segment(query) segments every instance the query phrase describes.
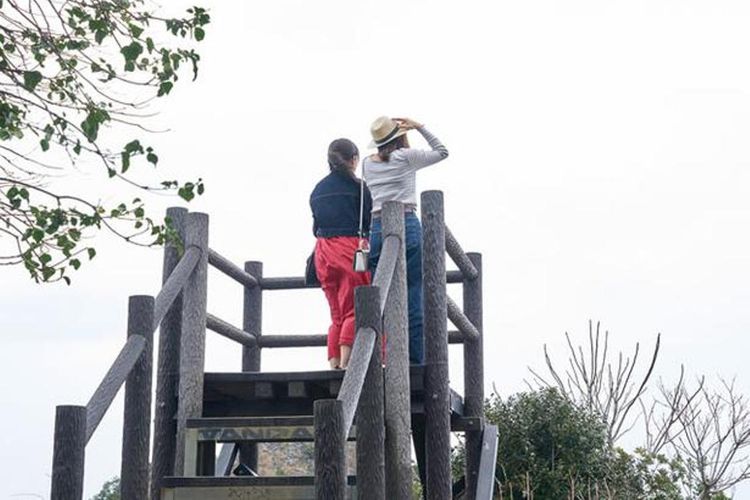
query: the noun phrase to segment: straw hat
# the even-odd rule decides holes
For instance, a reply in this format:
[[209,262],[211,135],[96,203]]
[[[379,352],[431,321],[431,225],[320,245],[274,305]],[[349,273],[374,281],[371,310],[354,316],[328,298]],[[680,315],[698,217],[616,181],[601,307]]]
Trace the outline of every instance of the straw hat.
[[399,127],[398,123],[394,120],[386,116],[380,116],[371,124],[370,131],[373,139],[368,148],[377,148],[392,141],[397,138],[407,133],[407,130]]

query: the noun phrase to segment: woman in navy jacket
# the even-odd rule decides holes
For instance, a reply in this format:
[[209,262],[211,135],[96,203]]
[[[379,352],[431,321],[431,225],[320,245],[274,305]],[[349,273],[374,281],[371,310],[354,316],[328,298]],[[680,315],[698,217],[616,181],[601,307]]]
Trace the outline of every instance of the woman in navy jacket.
[[[370,272],[355,272],[353,268],[353,256],[369,233],[372,203],[369,190],[354,174],[360,158],[356,144],[347,139],[336,139],[330,145],[328,151],[328,161],[330,173],[317,184],[309,198],[314,221],[313,232],[317,239],[314,260],[317,275],[330,306],[332,323],[328,331],[328,357],[331,367],[345,369],[348,363],[355,335],[354,306],[354,289],[358,286],[370,284]],[[362,234],[359,233],[360,216],[362,217]],[[360,215],[361,198],[360,193],[364,193]]]

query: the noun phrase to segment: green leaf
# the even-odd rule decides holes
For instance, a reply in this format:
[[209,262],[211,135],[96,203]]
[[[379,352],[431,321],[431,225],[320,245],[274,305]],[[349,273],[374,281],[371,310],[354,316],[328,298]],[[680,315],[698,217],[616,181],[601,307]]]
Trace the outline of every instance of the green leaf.
[[165,95],[169,93],[173,87],[173,83],[169,81],[165,81],[160,84],[157,94],[158,97]]
[[62,276],[62,278],[69,287],[71,284],[71,280],[70,278],[66,276]]
[[40,256],[40,262],[45,265],[51,261],[52,259],[51,255],[50,255],[46,253]]
[[49,140],[45,138],[40,141],[40,146],[41,144],[42,151],[48,151],[50,146],[49,141]]
[[121,169],[122,173],[124,173],[129,169],[130,163],[130,153],[124,150],[121,154],[121,161],[122,165]]
[[205,32],[202,28],[198,27],[197,26],[194,30],[194,34],[196,41],[201,41],[203,40],[205,36]]
[[155,165],[158,163],[158,157],[155,153],[149,152],[146,157],[148,162],[149,162]]
[[44,237],[44,233],[45,234],[43,230],[39,228],[34,228],[32,231],[32,237],[36,242],[40,242]]
[[128,25],[131,33],[133,37],[138,38],[142,34],[144,30],[143,28],[138,26],[131,23],[131,24]]
[[23,86],[27,90],[31,92],[35,89],[42,79],[42,74],[38,71],[24,71],[23,76],[24,81]]
[[44,281],[50,280],[49,279],[55,274],[55,269],[50,267],[48,267],[42,269],[42,276]]
[[81,264],[79,260],[77,259],[71,259],[70,261],[70,265],[76,270],[78,270],[79,269]]
[[87,248],[87,252],[89,260],[93,259],[96,255],[96,250],[93,248]]
[[95,39],[98,44],[101,44],[104,39],[107,35],[107,31],[103,30],[97,30],[95,33]]
[[133,42],[125,46],[121,49],[121,52],[125,58],[126,62],[132,62],[136,61],[138,57],[143,51],[143,47],[138,41],[133,41]]

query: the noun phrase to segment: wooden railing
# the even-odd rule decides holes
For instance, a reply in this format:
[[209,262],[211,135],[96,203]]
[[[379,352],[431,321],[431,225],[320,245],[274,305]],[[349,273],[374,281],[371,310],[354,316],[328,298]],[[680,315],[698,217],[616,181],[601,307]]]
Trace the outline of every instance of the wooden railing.
[[[302,277],[263,277],[263,263],[248,260],[242,269],[208,246],[208,216],[172,207],[166,213],[185,242],[182,256],[174,246],[165,247],[163,285],[157,297],[141,296],[130,297],[127,341],[86,407],[59,406],[57,410],[51,499],[78,499],[82,498],[85,446],[124,382],[126,388],[121,479],[122,497],[159,499],[163,477],[184,474],[186,420],[202,416],[205,334],[207,328],[242,345],[242,371],[260,371],[262,348],[326,346],[326,335],[269,335],[262,333],[262,292],[311,288]],[[316,453],[316,489],[318,498],[343,498],[346,485],[344,443],[357,413],[357,469],[368,473],[358,475],[358,498],[410,498],[412,483],[407,298],[404,219],[402,205],[394,201],[383,207],[383,243],[379,264],[371,285],[358,288],[355,293],[357,331],[350,362],[336,400],[315,401]],[[444,222],[442,193],[434,191],[422,194],[425,361],[425,391],[426,433],[413,433],[428,499],[450,499],[450,390],[448,382],[448,343],[464,345],[464,415],[482,420],[484,393],[483,379],[481,254],[465,253]],[[207,272],[209,264],[244,286],[242,328],[206,312]],[[467,431],[466,479],[468,498],[475,498],[482,448],[482,431]],[[150,482],[148,477],[153,333],[160,324],[153,443]],[[240,460],[253,469],[258,465],[256,445],[240,444]],[[446,294],[447,283],[463,283],[463,311]],[[386,366],[381,362],[382,331],[388,331]],[[459,270],[445,271],[446,250]],[[448,332],[448,319],[458,328]]]
[[131,296],[129,300],[127,336],[126,342],[86,406],[58,406],[56,411],[51,489],[51,499],[82,499],[83,491],[85,448],[121,387],[125,384],[125,394],[121,478],[121,498],[148,498],[152,376],[152,341],[154,332],[188,282],[205,251],[189,235],[201,226],[202,221],[208,219],[202,214],[190,214],[180,209],[170,209],[174,217],[187,226],[184,255],[179,259],[176,248],[166,249],[174,271],[170,272],[158,296]]

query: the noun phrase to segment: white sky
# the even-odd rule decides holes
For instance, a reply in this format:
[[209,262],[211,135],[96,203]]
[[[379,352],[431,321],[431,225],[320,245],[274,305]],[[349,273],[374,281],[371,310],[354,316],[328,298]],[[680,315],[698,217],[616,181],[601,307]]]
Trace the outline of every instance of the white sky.
[[[485,270],[486,381],[505,395],[523,389],[527,365],[542,367],[542,345],[547,342],[560,361],[564,360],[564,330],[583,341],[589,318],[602,321],[617,348],[629,349],[637,340],[650,346],[661,331],[664,341],[657,374],[672,380],[684,362],[691,374],[735,376],[745,393],[750,393],[750,370],[744,360],[748,347],[750,287],[750,198],[746,195],[750,176],[750,58],[750,3],[737,1],[674,0],[489,2],[303,1],[278,0],[273,2],[198,2],[211,8],[212,22],[201,48],[201,75],[196,83],[178,86],[155,122],[172,130],[156,138],[164,177],[204,177],[208,192],[189,208],[211,213],[211,246],[236,262],[262,259],[268,276],[300,275],[313,242],[307,200],[314,183],[326,173],[325,151],[332,138],[348,136],[365,149],[370,121],[379,114],[406,115],[425,122],[450,150],[450,159],[420,174],[419,188],[445,191],[447,222],[466,250],[483,251]],[[24,493],[48,497],[55,404],[85,404],[124,341],[127,295],[158,292],[162,254],[99,239],[99,256],[74,276],[74,286],[35,286],[20,269],[3,269],[0,290],[0,402],[0,500]],[[264,313],[265,333],[323,333],[327,326],[327,307],[320,291],[268,293]],[[121,403],[119,398],[87,448],[87,495],[93,495],[107,478],[119,474]],[[241,288],[215,271],[210,277],[209,311],[241,325]],[[324,368],[323,349],[268,353],[264,367],[276,370]],[[240,366],[240,348],[209,333],[208,370],[234,370]],[[102,192],[103,177],[89,173],[74,182]],[[461,388],[459,352],[452,350],[453,386]],[[177,200],[155,197],[147,199],[156,214]]]

